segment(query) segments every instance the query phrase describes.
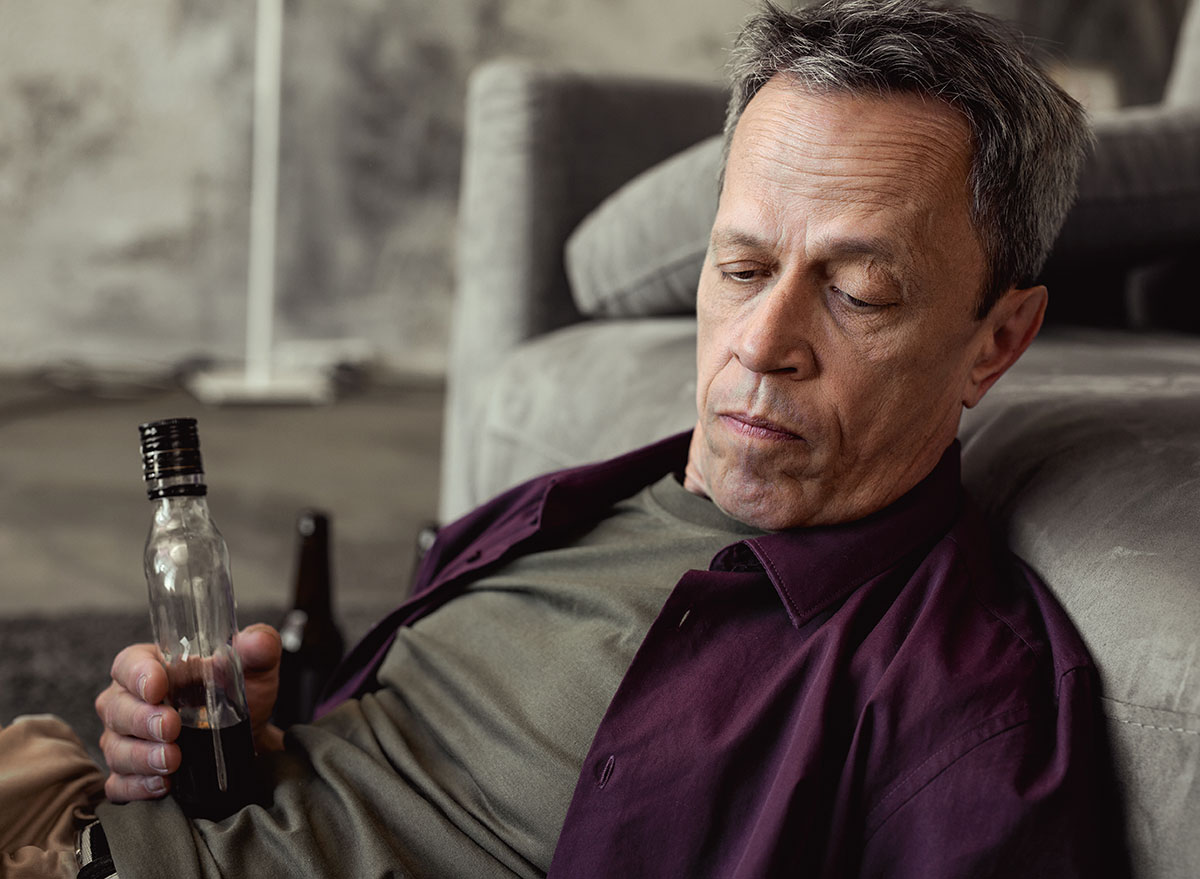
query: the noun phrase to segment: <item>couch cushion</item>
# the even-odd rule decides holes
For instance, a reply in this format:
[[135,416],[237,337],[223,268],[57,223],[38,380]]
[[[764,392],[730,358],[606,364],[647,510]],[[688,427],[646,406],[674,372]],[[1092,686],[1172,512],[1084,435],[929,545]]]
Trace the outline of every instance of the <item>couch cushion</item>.
[[683,317],[652,320],[591,321],[544,335],[515,351],[494,377],[477,453],[484,482],[474,487],[476,504],[523,480],[554,469],[607,458],[691,427],[695,421],[695,319]]
[[716,209],[722,146],[720,137],[709,138],[643,173],[608,198],[579,225],[567,241],[564,260],[576,306],[586,315],[597,317],[633,317],[647,315],[688,314],[694,312],[696,288]]
[[1131,845],[1138,876],[1192,876],[1200,857],[1200,695],[1200,463],[1200,346],[1192,339],[1110,332],[1061,331],[1040,337],[1023,358],[962,421],[964,482],[1005,534],[1008,544],[1050,584],[1084,637],[1103,675],[1104,699],[1119,775],[1125,789]]

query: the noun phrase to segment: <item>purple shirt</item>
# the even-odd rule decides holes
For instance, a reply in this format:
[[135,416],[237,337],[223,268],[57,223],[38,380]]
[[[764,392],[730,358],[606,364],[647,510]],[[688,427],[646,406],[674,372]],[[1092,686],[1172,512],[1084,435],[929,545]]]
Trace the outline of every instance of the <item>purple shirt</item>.
[[[690,571],[678,582],[635,656],[592,741],[555,852],[550,877],[683,877],[844,876],[934,877],[1123,875],[1127,871],[1095,670],[1067,615],[1033,573],[991,545],[986,529],[963,501],[956,442],[926,479],[887,509],[851,524],[780,532],[738,541],[717,554],[707,571]],[[413,598],[379,624],[342,664],[331,704],[367,690],[398,626],[409,624],[460,594],[468,583],[506,558],[559,543],[615,503],[684,464],[690,437],[684,434],[605,463],[547,475],[508,492],[443,530],[419,571]]]

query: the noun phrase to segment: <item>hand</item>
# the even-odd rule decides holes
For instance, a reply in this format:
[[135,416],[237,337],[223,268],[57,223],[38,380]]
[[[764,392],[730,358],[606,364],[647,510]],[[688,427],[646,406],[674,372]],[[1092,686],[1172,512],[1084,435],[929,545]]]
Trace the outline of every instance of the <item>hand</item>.
[[[136,644],[119,652],[112,666],[112,684],[99,695],[94,706],[105,726],[99,742],[110,771],[105,787],[107,797],[114,802],[159,798],[169,790],[169,775],[179,769],[180,750],[174,743],[182,727],[178,712],[163,703],[168,693],[168,678],[153,644]],[[281,644],[278,632],[263,623],[244,629],[235,639],[235,647],[241,660],[256,749],[260,752],[282,748],[282,731],[268,723],[277,693]]]

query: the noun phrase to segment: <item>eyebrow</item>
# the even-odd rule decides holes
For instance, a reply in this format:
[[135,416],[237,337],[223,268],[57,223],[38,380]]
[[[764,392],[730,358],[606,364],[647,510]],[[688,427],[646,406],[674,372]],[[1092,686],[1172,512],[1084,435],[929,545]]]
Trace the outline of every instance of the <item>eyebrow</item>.
[[849,237],[829,237],[818,239],[816,250],[836,257],[857,256],[866,256],[874,258],[890,266],[898,266],[900,262],[897,258],[894,249],[890,243],[883,239],[875,236],[853,236]]
[[711,232],[709,244],[713,247],[744,247],[757,250],[769,249],[771,244],[765,239],[743,231],[721,229],[714,227]]

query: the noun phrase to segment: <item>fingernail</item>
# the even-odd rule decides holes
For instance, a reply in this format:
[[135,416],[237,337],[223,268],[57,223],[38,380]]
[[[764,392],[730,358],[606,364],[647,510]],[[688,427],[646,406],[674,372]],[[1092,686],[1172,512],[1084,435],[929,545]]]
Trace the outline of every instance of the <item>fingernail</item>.
[[165,791],[165,779],[155,776],[148,778],[145,782],[145,787],[148,792],[153,793],[161,793]]
[[150,718],[149,726],[152,737],[160,741],[164,741],[164,719],[162,714],[156,714]]
[[144,674],[137,680],[137,689],[140,697],[144,700],[146,699],[144,689],[148,678],[148,674]]
[[160,771],[166,771],[165,747],[161,746],[153,749],[150,753],[149,762],[153,769]]

